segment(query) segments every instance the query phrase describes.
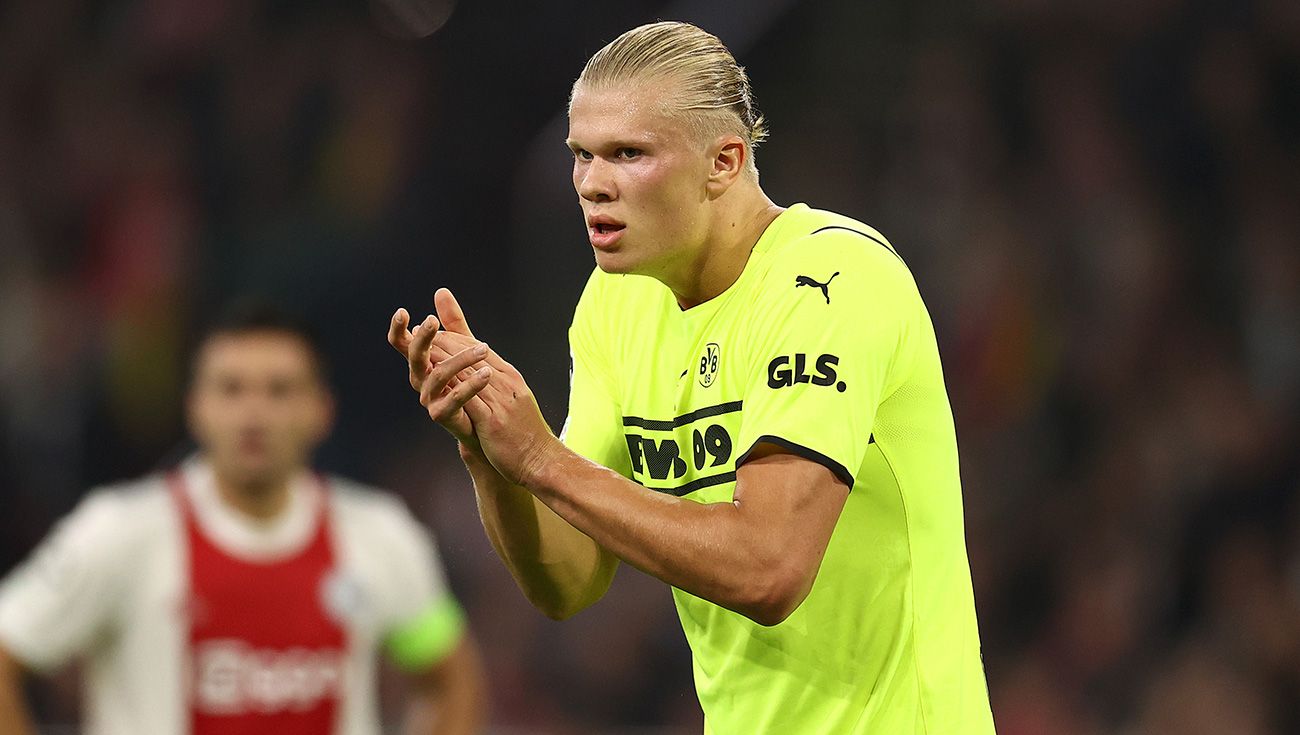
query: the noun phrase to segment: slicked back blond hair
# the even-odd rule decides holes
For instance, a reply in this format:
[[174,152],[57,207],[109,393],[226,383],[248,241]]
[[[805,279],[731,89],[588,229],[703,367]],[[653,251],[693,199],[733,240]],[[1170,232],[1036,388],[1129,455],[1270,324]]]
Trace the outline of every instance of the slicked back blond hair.
[[669,90],[662,101],[667,114],[687,116],[704,135],[735,133],[748,143],[749,154],[746,166],[750,174],[757,175],[753,151],[768,135],[765,120],[755,106],[748,76],[723,43],[715,36],[692,24],[681,22],[658,22],[637,27],[624,33],[593,55],[575,82],[573,89],[606,87],[629,82],[667,82]]

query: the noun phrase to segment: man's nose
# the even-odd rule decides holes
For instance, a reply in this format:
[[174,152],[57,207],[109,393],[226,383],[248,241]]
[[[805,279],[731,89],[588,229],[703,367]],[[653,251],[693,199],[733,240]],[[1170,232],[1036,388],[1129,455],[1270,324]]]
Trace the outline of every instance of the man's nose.
[[240,412],[245,419],[246,423],[262,423],[277,410],[276,403],[273,396],[269,392],[263,391],[249,391],[240,405]]
[[578,192],[583,199],[594,202],[606,202],[615,199],[617,195],[617,190],[613,182],[612,173],[612,167],[599,157],[594,157],[585,168],[583,176],[579,183]]

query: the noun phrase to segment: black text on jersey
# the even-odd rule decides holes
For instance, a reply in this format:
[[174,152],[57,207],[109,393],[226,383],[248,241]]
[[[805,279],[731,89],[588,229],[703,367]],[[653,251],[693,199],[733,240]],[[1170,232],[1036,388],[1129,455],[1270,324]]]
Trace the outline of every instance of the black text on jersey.
[[768,366],[768,387],[776,389],[802,384],[809,384],[819,386],[835,385],[838,392],[844,392],[848,386],[842,381],[837,381],[838,377],[836,369],[840,358],[832,354],[822,354],[815,359],[816,375],[811,374],[807,371],[808,355],[801,353],[791,356],[782,355],[772,359]]
[[[647,475],[653,480],[680,479],[688,472],[688,464],[677,441],[674,437],[657,438],[638,434],[629,433],[625,435],[634,474]],[[731,436],[725,427],[719,424],[711,424],[704,428],[696,428],[691,431],[691,460],[697,472],[709,467],[724,466],[731,458],[733,447]]]

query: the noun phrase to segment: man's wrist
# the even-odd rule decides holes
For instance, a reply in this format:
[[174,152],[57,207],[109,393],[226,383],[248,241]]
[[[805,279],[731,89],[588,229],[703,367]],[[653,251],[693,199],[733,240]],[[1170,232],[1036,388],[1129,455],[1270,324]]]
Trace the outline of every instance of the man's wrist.
[[468,467],[472,468],[477,465],[490,464],[483,452],[481,446],[474,442],[473,443],[462,440],[458,442],[458,448],[459,454],[462,460]]
[[520,466],[519,484],[535,493],[551,486],[555,474],[563,456],[569,451],[559,439],[548,434],[535,448]]

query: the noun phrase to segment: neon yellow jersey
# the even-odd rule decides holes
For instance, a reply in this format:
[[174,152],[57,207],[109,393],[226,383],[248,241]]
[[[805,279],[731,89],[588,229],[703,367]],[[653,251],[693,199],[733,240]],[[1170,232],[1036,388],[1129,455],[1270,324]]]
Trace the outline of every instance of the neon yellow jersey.
[[650,488],[701,503],[728,502],[733,496],[737,467],[757,442],[770,442],[828,467],[851,488],[808,599],[785,622],[769,628],[683,591],[672,591],[693,656],[695,680],[708,731],[717,735],[815,733],[978,735],[993,732],[965,545],[955,432],[931,321],[908,268],[881,235],[869,226],[839,215],[795,204],[765,230],[739,279],[717,298],[682,312],[670,290],[652,278],[593,273],[581,298],[570,332],[573,367],[569,414],[563,435],[568,447]]

